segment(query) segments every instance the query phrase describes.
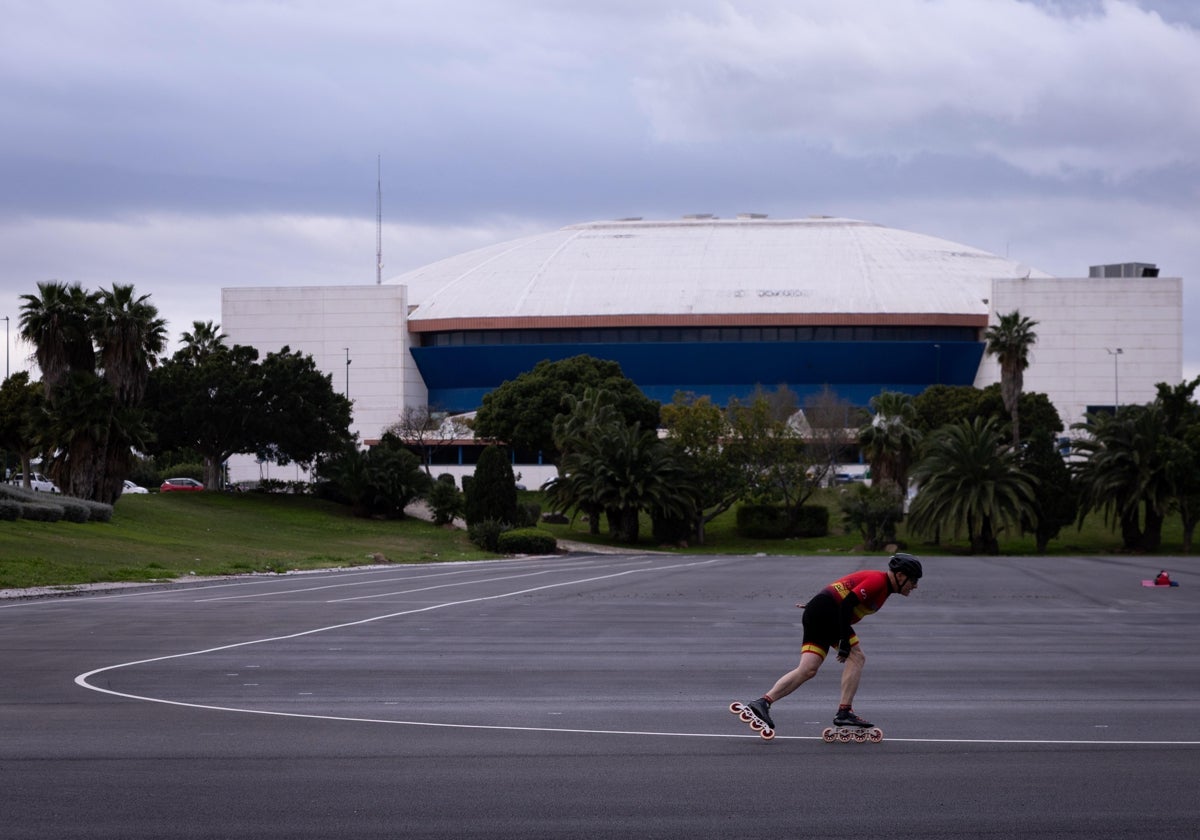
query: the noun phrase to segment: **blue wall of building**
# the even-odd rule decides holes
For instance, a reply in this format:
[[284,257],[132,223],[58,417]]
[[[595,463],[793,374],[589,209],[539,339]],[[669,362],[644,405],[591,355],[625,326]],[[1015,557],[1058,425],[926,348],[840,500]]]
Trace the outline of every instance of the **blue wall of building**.
[[785,383],[802,401],[827,385],[840,397],[855,405],[866,406],[871,398],[885,390],[918,394],[931,384],[972,385],[985,348],[983,342],[806,342],[633,343],[504,345],[414,347],[410,350],[427,386],[430,406],[457,413],[478,409],[485,394],[547,359],[554,361],[582,354],[612,360],[652,399],[670,403],[677,390],[708,396],[723,405],[732,398],[747,399],[759,384],[769,390]]

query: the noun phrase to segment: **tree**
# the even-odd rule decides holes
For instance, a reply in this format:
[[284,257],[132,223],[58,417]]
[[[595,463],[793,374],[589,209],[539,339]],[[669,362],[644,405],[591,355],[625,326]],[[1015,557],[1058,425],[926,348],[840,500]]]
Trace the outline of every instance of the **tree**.
[[1078,512],[1078,495],[1069,469],[1055,442],[1055,435],[1045,428],[1034,431],[1028,438],[1021,452],[1021,463],[1024,470],[1035,479],[1034,516],[1022,522],[1022,529],[1035,535],[1037,553],[1044,553],[1050,540],[1056,538],[1063,527],[1074,522]]
[[326,491],[335,499],[349,504],[355,515],[362,517],[374,516],[392,519],[402,518],[406,507],[429,490],[431,481],[421,468],[420,460],[395,437],[385,434],[377,445],[366,451],[359,450],[352,442],[345,442],[339,450],[325,454],[317,459],[315,471],[322,481],[328,482],[330,488]]
[[1157,403],[1123,406],[1114,414],[1093,415],[1074,427],[1085,433],[1073,441],[1075,450],[1085,457],[1078,464],[1076,474],[1081,496],[1080,519],[1090,511],[1102,511],[1107,523],[1119,525],[1124,549],[1153,552],[1161,546],[1161,529],[1173,497],[1173,490],[1166,464],[1165,456],[1171,444],[1162,405]]
[[490,520],[511,528],[517,521],[517,498],[516,483],[509,454],[503,447],[489,446],[481,453],[466,494],[465,516],[468,527]]
[[151,373],[147,403],[154,411],[155,453],[180,449],[193,449],[204,459],[206,487],[220,487],[223,463],[234,453],[251,453],[283,463],[293,461],[307,466],[323,453],[342,452],[350,441],[351,404],[333,389],[331,377],[319,371],[310,356],[292,352],[288,346],[266,356],[260,364],[257,349],[236,344],[231,348],[216,348],[206,354],[195,354],[185,347]]
[[312,357],[284,346],[280,351],[267,354],[261,362],[260,372],[265,400],[260,420],[258,444],[250,450],[260,457],[284,465],[295,462],[308,467],[320,453],[335,450],[351,437],[349,429],[352,417],[352,405],[346,397],[334,389],[331,376],[319,370]]
[[42,432],[49,457],[47,470],[67,494],[108,503],[115,501],[134,458],[133,450],[149,438],[140,408],[150,368],[165,345],[165,324],[146,295],[136,296],[133,286],[117,284],[97,293],[86,292],[79,284],[39,283],[37,295],[22,295],[21,336],[35,345],[35,356],[41,369],[47,418]]
[[1001,370],[1001,389],[1004,405],[1012,420],[1012,437],[1014,449],[1020,447],[1020,426],[1019,403],[1023,385],[1023,372],[1029,367],[1029,351],[1038,338],[1032,328],[1039,323],[1021,315],[1019,311],[1015,311],[1000,316],[998,323],[985,330],[986,354],[996,356]]
[[697,493],[695,512],[691,532],[697,544],[704,544],[706,524],[731,508],[743,494],[746,486],[746,475],[730,460],[731,451],[727,444],[732,429],[724,412],[707,396],[697,397],[677,392],[672,402],[661,409],[663,423],[667,430],[666,445],[672,448],[689,472]]
[[965,530],[973,553],[999,553],[998,534],[1007,529],[1020,527],[1021,521],[1034,516],[1034,479],[1021,468],[1013,450],[1005,445],[996,421],[978,419],[969,422],[963,421],[943,427],[928,439],[923,459],[914,467],[912,475],[920,488],[908,512],[909,530],[917,534],[934,535],[943,527],[950,529],[956,537]]
[[654,428],[644,429],[637,422],[629,424],[614,406],[612,394],[602,388],[587,388],[582,397],[569,396],[566,401],[570,410],[555,419],[555,445],[562,453],[558,476],[546,485],[546,492],[556,510],[580,509],[589,515],[592,532],[596,534],[601,513],[608,517],[611,533],[622,542],[636,542],[640,529],[639,514],[646,511],[658,520],[692,518],[697,503],[693,477],[680,453],[660,440]]
[[897,392],[884,391],[869,401],[874,414],[869,423],[859,430],[859,442],[870,465],[872,486],[891,484],[896,488],[898,498],[902,500],[907,492],[909,471],[920,449],[922,435],[918,428],[918,417],[912,396]]
[[814,454],[793,419],[795,415],[794,403],[790,406],[785,402],[760,391],[746,404],[732,399],[727,409],[731,430],[728,446],[731,465],[742,474],[746,489],[746,496],[755,502],[780,504],[786,513],[788,530],[792,531],[798,524],[804,505],[821,486],[829,472],[830,466],[823,453]]
[[386,431],[396,436],[408,446],[420,451],[426,472],[431,474],[432,453],[437,448],[448,444],[453,441],[468,437],[471,430],[466,420],[459,416],[449,416],[428,406],[405,406],[396,421],[388,427]]
[[31,382],[28,372],[21,371],[6,378],[0,388],[0,447],[5,453],[5,463],[1,469],[7,469],[10,456],[15,455],[19,461],[21,471],[28,487],[31,471],[30,459],[39,452],[40,442],[39,428],[44,422],[44,410],[41,383]]
[[228,349],[226,342],[228,336],[220,332],[220,327],[211,321],[194,321],[192,330],[183,332],[180,339],[186,356],[196,361],[216,352]]
[[913,399],[913,406],[917,416],[917,429],[923,435],[927,435],[943,426],[965,420],[969,421],[980,415],[980,390],[971,386],[934,385],[927,388]]
[[645,396],[635,384],[623,375],[618,363],[582,355],[558,361],[542,360],[531,370],[505,383],[485,396],[475,418],[474,431],[478,438],[503,442],[517,449],[543,453],[548,460],[557,460],[553,428],[554,418],[566,410],[564,400],[567,395],[581,397],[587,388],[601,388],[610,393],[613,406],[627,423],[640,423],[643,428],[656,428],[659,420],[659,404]]

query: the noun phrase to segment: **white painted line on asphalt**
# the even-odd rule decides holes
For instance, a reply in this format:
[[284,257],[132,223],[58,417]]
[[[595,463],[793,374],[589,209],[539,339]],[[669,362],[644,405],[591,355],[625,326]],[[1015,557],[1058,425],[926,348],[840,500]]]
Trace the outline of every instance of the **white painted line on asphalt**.
[[[717,557],[700,561],[653,567],[632,569],[491,595],[440,603],[286,635],[245,641],[216,647],[105,666],[79,675],[73,681],[81,687],[101,693],[132,700],[196,709],[298,719],[468,730],[652,737],[762,740],[757,734],[596,729],[413,721],[275,711],[189,702],[126,693],[94,685],[90,680],[101,674],[120,669],[293,639],[441,609],[513,597],[565,586],[589,583],[638,573],[708,565],[730,559]],[[1200,746],[1200,741],[1116,740],[907,738],[886,737],[885,742],[925,744],[1092,746]],[[821,736],[800,736],[776,735],[773,741],[822,741]],[[852,748],[870,749],[867,745],[854,744]]]

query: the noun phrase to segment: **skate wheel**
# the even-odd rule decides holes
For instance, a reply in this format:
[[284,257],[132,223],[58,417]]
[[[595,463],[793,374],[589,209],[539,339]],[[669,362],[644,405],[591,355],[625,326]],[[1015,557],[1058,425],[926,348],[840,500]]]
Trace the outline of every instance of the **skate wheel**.
[[734,714],[740,714],[744,706],[739,702],[735,701],[729,705],[729,711]]
[[773,729],[767,728],[763,728],[759,733],[762,739],[769,741],[775,737],[775,733]]
[[869,740],[874,743],[880,743],[883,739],[883,731],[879,728],[872,728],[868,734]]
[[744,722],[749,723],[753,722],[755,719],[754,715],[747,709],[743,708],[739,715],[740,719]]
[[860,743],[865,743],[868,739],[868,734],[864,731],[857,731],[852,734],[854,741]]
[[749,722],[751,729],[757,732],[763,731],[767,730],[765,726],[760,720],[756,719],[751,719]]
[[831,728],[825,728],[822,733],[822,739],[828,743],[832,743],[836,741],[836,735],[835,731]]
[[838,740],[841,742],[846,743],[850,742],[852,736],[849,730],[844,729],[840,729],[837,733]]

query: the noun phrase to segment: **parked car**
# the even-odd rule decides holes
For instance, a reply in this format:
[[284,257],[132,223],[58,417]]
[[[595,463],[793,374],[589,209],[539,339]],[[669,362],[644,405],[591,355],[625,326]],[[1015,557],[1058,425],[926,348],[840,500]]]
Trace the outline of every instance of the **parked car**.
[[136,484],[126,478],[123,483],[122,494],[146,494],[149,492],[146,488]]
[[[30,474],[30,485],[31,489],[37,492],[46,492],[59,495],[60,491],[56,485],[42,474],[36,472]],[[24,485],[24,475],[21,473],[16,473],[11,479],[9,483],[13,485],[23,487]]]
[[190,478],[169,478],[164,481],[160,487],[160,492],[187,491],[202,491],[205,489],[204,485],[200,482]]

